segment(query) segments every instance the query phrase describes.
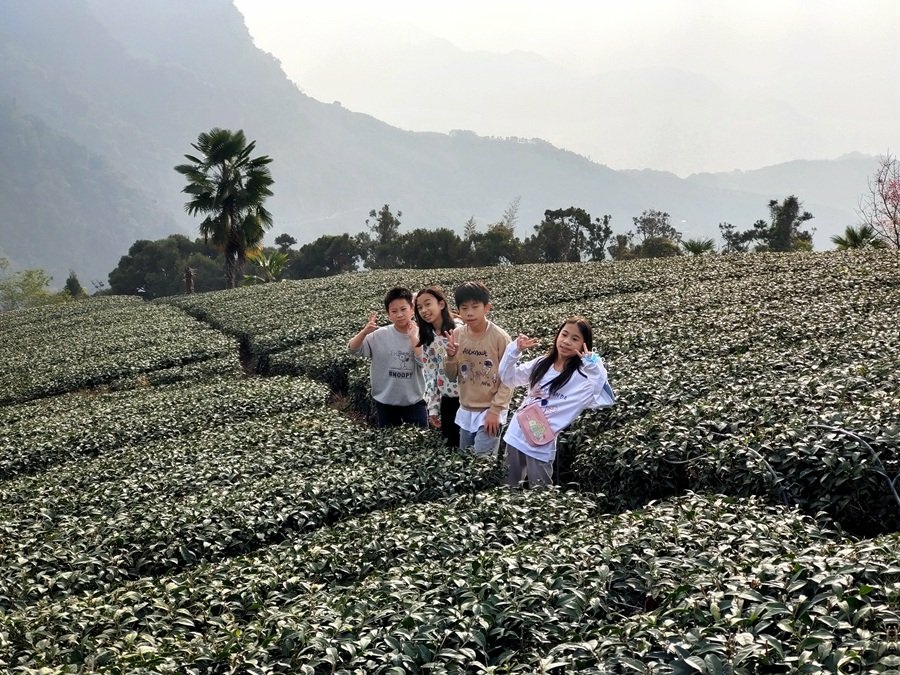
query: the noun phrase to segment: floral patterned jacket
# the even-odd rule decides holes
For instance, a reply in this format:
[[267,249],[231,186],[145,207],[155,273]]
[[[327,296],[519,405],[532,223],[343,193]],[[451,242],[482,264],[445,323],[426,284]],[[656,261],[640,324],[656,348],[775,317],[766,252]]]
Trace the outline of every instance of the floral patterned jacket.
[[[442,396],[459,397],[459,390],[457,381],[451,380],[446,376],[443,366],[446,353],[447,338],[441,335],[435,335],[434,341],[423,349],[425,388],[425,397],[429,416],[436,417],[440,415],[440,401]],[[462,321],[456,320],[457,326],[462,325]]]

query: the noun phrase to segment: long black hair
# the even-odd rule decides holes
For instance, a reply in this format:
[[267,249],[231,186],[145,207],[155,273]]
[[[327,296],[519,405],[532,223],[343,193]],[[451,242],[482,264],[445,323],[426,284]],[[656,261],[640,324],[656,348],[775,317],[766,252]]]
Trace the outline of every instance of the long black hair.
[[[423,294],[429,294],[433,296],[438,303],[443,302],[444,306],[441,312],[441,333],[448,331],[454,330],[456,326],[445,295],[440,287],[432,285],[419,290],[416,294],[416,300]],[[435,335],[434,327],[420,316],[417,304],[417,301],[414,305],[414,315],[420,331],[420,339],[419,344],[423,346],[428,346],[434,341]]]
[[[588,351],[593,351],[592,328],[590,322],[584,317],[576,315],[567,318],[560,326],[555,335],[552,346],[547,355],[538,361],[532,371],[530,378],[530,384],[532,388],[536,386],[559,357],[559,353],[556,344],[559,335],[565,326],[569,324],[577,325]],[[586,377],[581,370],[581,358],[577,356],[568,357],[562,372],[549,383],[549,395],[553,394],[566,385],[576,371],[583,377]]]

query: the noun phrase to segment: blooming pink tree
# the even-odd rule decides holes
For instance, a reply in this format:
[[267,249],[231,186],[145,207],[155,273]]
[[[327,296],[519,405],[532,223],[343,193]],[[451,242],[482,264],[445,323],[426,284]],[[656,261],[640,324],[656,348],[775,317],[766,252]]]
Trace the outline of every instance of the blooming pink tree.
[[869,225],[874,231],[878,239],[895,249],[900,249],[900,161],[889,152],[879,158],[879,164],[868,184],[869,192],[860,198],[859,210],[864,225]]

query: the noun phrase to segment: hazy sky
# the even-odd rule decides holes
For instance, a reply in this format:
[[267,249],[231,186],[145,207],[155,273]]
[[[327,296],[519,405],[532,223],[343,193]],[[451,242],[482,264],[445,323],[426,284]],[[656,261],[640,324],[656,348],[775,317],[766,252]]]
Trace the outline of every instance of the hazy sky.
[[561,0],[554,2],[524,0],[441,3],[392,0],[308,2],[285,0],[234,0],[258,46],[279,58],[286,72],[309,96],[369,114],[406,130],[447,132],[458,127],[486,135],[539,137],[616,168],[657,168],[683,174],[704,170],[748,169],[797,158],[830,158],[853,150],[876,154],[900,145],[900,48],[900,3],[896,0],[754,0],[636,0],[632,2]]

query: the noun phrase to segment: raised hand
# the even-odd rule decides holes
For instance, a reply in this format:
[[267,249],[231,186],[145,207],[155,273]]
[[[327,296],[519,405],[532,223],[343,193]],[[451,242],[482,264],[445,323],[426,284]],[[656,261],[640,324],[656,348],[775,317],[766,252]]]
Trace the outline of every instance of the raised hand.
[[582,358],[582,360],[588,363],[595,363],[599,360],[599,356],[594,352],[587,349],[586,343],[582,342],[580,351],[580,355]]
[[363,328],[363,331],[367,334],[371,333],[378,329],[377,318],[377,313],[374,312],[370,314],[368,321]]
[[458,350],[458,342],[454,328],[448,331],[444,331],[443,336],[448,340],[446,348],[446,352],[448,356],[452,357],[456,355]]
[[419,342],[419,329],[418,325],[415,321],[411,321],[408,327],[406,332],[408,336],[413,347],[418,346]]
[[535,346],[538,344],[538,340],[535,339],[523,334],[519,334],[516,340],[516,344],[519,351],[524,351],[524,350]]

